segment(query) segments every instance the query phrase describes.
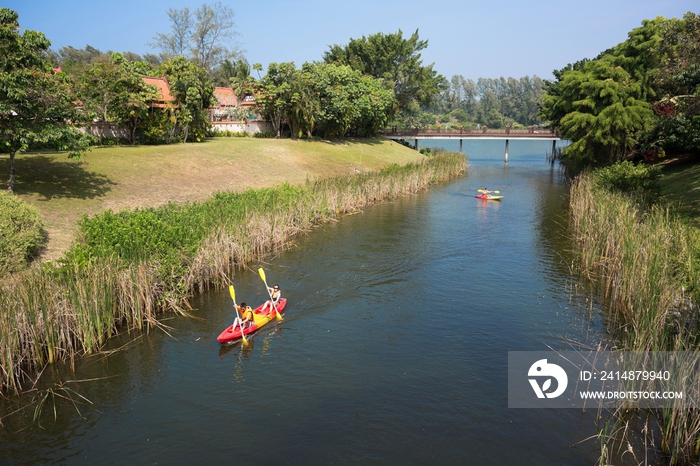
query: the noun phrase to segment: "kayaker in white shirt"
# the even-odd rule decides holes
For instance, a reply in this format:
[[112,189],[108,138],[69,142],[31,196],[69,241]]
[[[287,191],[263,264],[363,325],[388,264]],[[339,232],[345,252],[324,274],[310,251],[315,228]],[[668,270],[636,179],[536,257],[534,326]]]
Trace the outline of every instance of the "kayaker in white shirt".
[[266,302],[260,312],[265,312],[268,306],[270,307],[270,310],[273,310],[278,304],[281,297],[281,291],[278,284],[275,284],[273,288],[268,287],[268,290],[272,299],[273,306],[269,300]]

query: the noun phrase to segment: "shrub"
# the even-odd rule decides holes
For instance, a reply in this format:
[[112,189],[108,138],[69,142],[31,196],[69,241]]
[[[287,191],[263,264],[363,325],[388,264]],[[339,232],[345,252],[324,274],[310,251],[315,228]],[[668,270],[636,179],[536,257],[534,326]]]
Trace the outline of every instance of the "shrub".
[[212,131],[208,132],[210,137],[225,137],[229,138],[234,137],[247,137],[251,135],[246,131],[236,132],[238,131],[222,130]]
[[43,240],[42,230],[43,226],[38,210],[13,196],[0,191],[0,276],[20,270],[26,267],[31,254],[40,246]]
[[433,156],[439,153],[440,152],[447,152],[437,147],[422,147],[424,148],[420,148],[419,152],[423,155],[428,156],[428,157]]
[[261,131],[257,133],[253,133],[253,137],[258,138],[275,138],[276,136],[277,135],[273,132],[265,131]]
[[641,164],[635,165],[631,162],[625,161],[595,171],[595,186],[606,190],[620,192],[635,196],[639,196],[647,202],[652,203],[659,199],[661,188],[660,180],[662,175],[660,166],[647,167]]
[[398,139],[394,141],[406,147],[413,149],[415,149],[414,145],[407,141],[403,139]]

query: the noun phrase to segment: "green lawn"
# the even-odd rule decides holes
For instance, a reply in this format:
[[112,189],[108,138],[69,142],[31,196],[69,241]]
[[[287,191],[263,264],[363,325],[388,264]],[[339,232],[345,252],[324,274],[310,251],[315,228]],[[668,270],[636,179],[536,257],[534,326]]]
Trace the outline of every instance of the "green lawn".
[[679,161],[666,165],[663,170],[664,175],[662,179],[663,194],[664,198],[673,204],[682,216],[689,219],[698,227],[700,227],[700,161],[690,160]]
[[[49,239],[43,258],[55,259],[70,245],[77,229],[76,221],[83,215],[92,215],[107,209],[119,210],[159,205],[171,201],[179,203],[205,199],[214,192],[273,186],[286,182],[293,184],[316,178],[378,169],[392,163],[403,164],[424,159],[422,155],[393,141],[378,138],[328,142],[322,141],[315,142],[287,139],[216,138],[197,143],[156,146],[128,146],[97,148],[86,154],[81,161],[70,160],[65,153],[38,153],[24,154],[16,158],[16,175],[15,194],[39,208]],[[0,155],[0,189],[6,190],[9,173],[8,155]]]

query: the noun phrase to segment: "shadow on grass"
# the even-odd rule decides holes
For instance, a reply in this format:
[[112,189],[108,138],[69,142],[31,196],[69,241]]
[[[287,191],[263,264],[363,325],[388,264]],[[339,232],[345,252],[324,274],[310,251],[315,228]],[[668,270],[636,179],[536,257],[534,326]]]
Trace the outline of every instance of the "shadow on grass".
[[[57,160],[55,156],[29,154],[17,156],[15,160],[15,170],[16,176],[14,192],[18,194],[26,194],[35,193],[47,200],[67,198],[92,199],[106,195],[116,183],[110,180],[107,176],[85,170],[80,161],[68,160]],[[0,161],[0,190],[6,190],[8,186],[9,174],[9,156],[1,156]]]

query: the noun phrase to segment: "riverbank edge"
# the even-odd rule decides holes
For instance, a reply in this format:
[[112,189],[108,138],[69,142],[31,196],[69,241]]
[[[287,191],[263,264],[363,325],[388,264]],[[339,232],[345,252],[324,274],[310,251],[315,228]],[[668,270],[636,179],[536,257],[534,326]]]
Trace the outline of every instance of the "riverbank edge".
[[[580,254],[577,269],[588,279],[601,286],[607,309],[608,328],[618,351],[696,351],[700,349],[697,299],[700,288],[700,231],[692,225],[690,220],[681,218],[670,205],[661,204],[646,208],[639,200],[618,193],[602,192],[595,189],[592,175],[583,175],[572,184],[570,202],[572,234]],[[697,461],[700,442],[700,414],[692,410],[670,408],[651,412],[658,425],[658,429],[649,429],[645,434],[651,445],[658,445],[671,464],[693,464]],[[635,442],[617,438],[619,433],[625,433],[628,419],[636,410],[624,409],[613,413],[614,421],[601,430],[601,460],[608,464],[613,462],[612,453],[623,452]],[[696,377],[696,374],[678,374],[679,377]],[[655,431],[661,438],[652,438]]]
[[380,171],[308,181],[303,185],[291,188],[287,185],[265,191],[265,196],[275,198],[275,189],[285,191],[281,205],[263,205],[261,209],[237,209],[246,212],[244,221],[225,220],[213,226],[192,255],[180,257],[185,270],[184,274],[172,275],[154,260],[125,261],[118,255],[92,257],[87,261],[64,261],[61,266],[45,265],[14,275],[0,287],[0,339],[0,393],[20,390],[23,383],[31,380],[47,364],[67,360],[74,362],[77,357],[94,352],[110,337],[125,330],[149,328],[158,325],[158,316],[165,312],[187,314],[187,296],[212,287],[227,287],[236,269],[287,246],[292,238],[345,213],[356,212],[364,207],[421,191],[433,184],[459,176],[466,171],[466,157],[458,153],[442,153],[418,163],[390,166]]

